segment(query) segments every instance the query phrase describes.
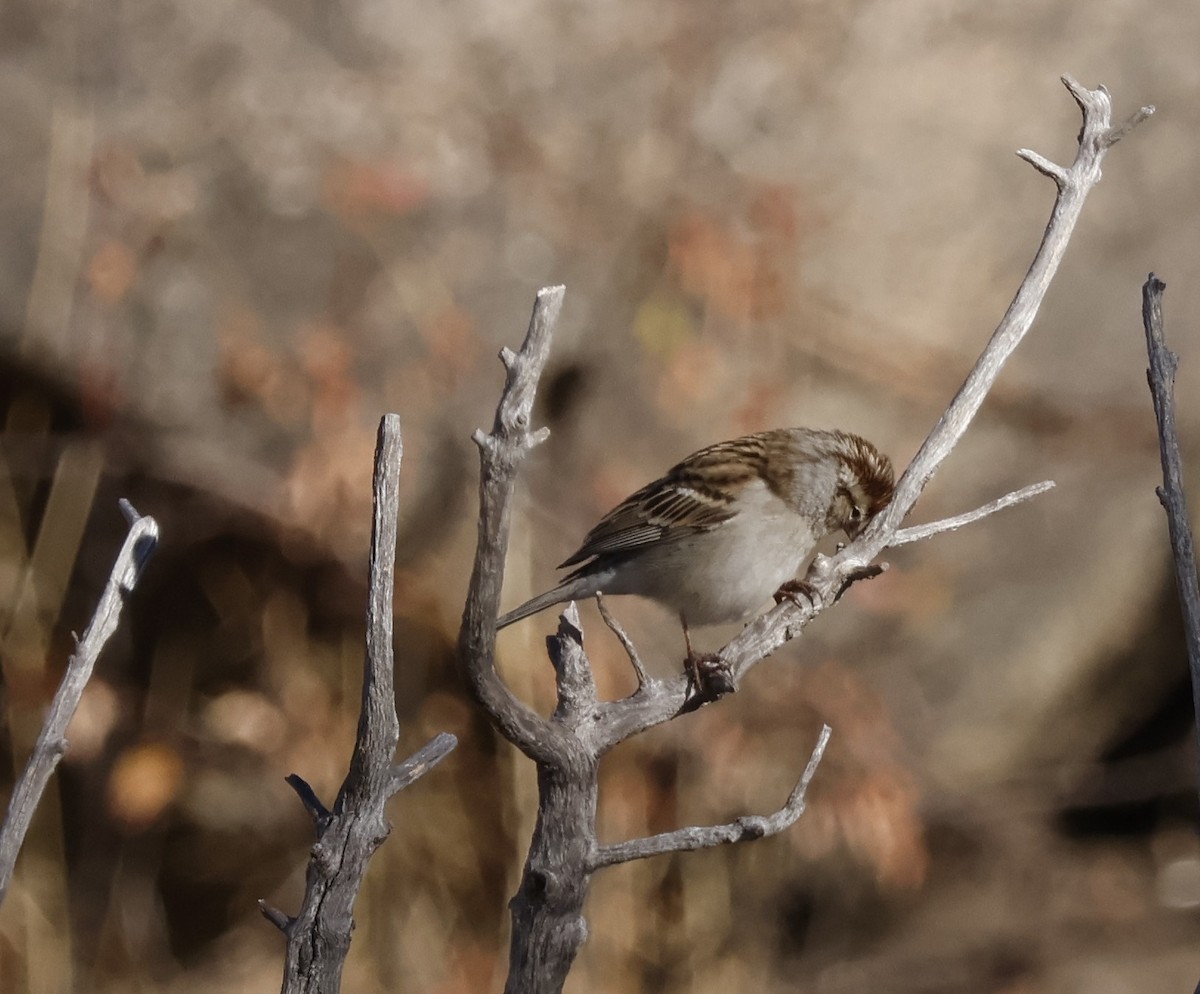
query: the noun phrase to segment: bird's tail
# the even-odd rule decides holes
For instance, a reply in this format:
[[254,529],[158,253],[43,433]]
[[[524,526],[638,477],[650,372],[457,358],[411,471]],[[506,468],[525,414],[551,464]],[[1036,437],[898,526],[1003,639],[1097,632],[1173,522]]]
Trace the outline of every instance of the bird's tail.
[[527,601],[499,618],[497,622],[497,629],[501,629],[515,622],[539,612],[554,605],[593,596],[597,589],[591,577],[574,577],[556,587]]

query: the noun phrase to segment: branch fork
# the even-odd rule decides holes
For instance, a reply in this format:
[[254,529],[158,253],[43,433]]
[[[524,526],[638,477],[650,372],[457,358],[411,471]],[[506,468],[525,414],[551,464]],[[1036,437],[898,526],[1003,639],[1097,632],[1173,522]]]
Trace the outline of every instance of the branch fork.
[[[824,606],[837,599],[828,595],[854,582],[856,572],[870,565],[888,546],[917,540],[973,521],[1054,486],[1050,480],[1002,497],[989,505],[945,521],[908,529],[899,528],[931,478],[964,434],[1006,362],[1029,331],[1062,258],[1089,191],[1101,178],[1101,163],[1108,150],[1154,112],[1153,106],[1142,107],[1120,126],[1111,126],[1111,97],[1103,85],[1091,91],[1066,74],[1061,79],[1079,107],[1083,118],[1075,161],[1066,168],[1026,148],[1016,154],[1056,182],[1057,196],[1046,232],[1026,276],[1002,320],[965,381],[898,481],[893,499],[860,536],[827,562],[817,557],[805,579],[821,592]],[[754,622],[720,653],[737,677],[782,644],[820,611],[802,606],[784,605]]]
[[[513,925],[507,994],[553,994],[560,991],[586,931],[581,911],[591,874],[598,869],[646,856],[756,838],[782,830],[802,814],[805,794],[829,740],[825,727],[804,772],[785,805],[771,816],[746,816],[724,825],[683,829],[644,839],[601,845],[595,835],[599,759],[607,751],[637,733],[676,717],[708,701],[690,693],[687,674],[659,681],[648,677],[635,647],[598,597],[601,616],[625,649],[637,679],[636,691],[621,701],[599,701],[584,650],[577,606],[569,604],[549,645],[558,692],[554,714],[544,718],[514,696],[495,668],[496,626],[517,470],[525,453],[546,438],[546,429],[530,432],[531,409],[565,290],[552,286],[538,293],[525,341],[518,351],[502,350],[506,381],[491,434],[474,433],[481,455],[479,541],[459,639],[459,665],[469,690],[500,732],[538,765],[539,816],[520,886],[511,903]],[[803,581],[813,593],[811,601],[786,599],[750,623],[717,656],[732,690],[752,667],[791,639],[856,581],[880,574],[887,565],[874,562],[885,549],[957,528],[1050,489],[1049,481],[1016,491],[973,511],[934,523],[901,529],[901,525],[935,472],[963,435],[1005,363],[1030,328],[1108,149],[1154,111],[1146,106],[1117,128],[1110,126],[1111,102],[1106,89],[1088,90],[1067,76],[1062,79],[1084,115],[1075,162],[1064,168],[1025,148],[1017,154],[1056,183],[1058,194],[1044,238],[1010,307],[965,381],[897,483],[893,499],[858,538],[832,556],[816,555]]]
[[282,994],[336,994],[351,939],[353,907],[371,856],[386,839],[391,827],[383,810],[391,798],[442,760],[457,744],[455,736],[442,732],[400,765],[394,761],[400,733],[393,686],[393,592],[402,445],[399,418],[389,414],[379,423],[373,487],[374,504],[362,700],[358,730],[350,767],[332,808],[327,808],[310,785],[295,773],[286,778],[315,824],[316,842],[311,846],[304,900],[296,917],[260,900],[260,911],[287,939]]
[[807,789],[823,757],[831,736],[831,728],[824,724],[807,765],[784,805],[771,815],[745,815],[725,824],[705,827],[690,827],[630,841],[597,847],[590,864],[592,870],[658,855],[709,848],[720,845],[760,839],[780,832],[794,824],[804,812]]

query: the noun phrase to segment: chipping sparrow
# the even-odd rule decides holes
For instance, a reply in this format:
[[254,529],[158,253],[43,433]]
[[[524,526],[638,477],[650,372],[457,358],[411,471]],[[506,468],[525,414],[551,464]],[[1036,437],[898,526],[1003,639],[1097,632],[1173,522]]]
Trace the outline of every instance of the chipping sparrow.
[[636,594],[656,600],[679,613],[687,638],[689,626],[744,620],[796,575],[821,538],[840,528],[853,539],[892,497],[894,478],[890,460],[862,437],[842,432],[785,427],[711,445],[690,456],[614,508],[587,535],[580,549],[562,563],[560,568],[583,563],[555,587],[498,618],[499,629],[557,603],[605,594]]

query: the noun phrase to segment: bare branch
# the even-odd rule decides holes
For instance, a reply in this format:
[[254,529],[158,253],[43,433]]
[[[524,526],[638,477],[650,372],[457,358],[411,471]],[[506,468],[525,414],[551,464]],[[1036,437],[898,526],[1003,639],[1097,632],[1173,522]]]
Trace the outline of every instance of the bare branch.
[[553,718],[560,720],[569,720],[572,716],[591,711],[597,703],[596,687],[591,667],[583,648],[583,634],[577,606],[572,600],[560,616],[557,636],[548,640],[549,655],[555,670],[558,699]]
[[473,437],[482,448],[502,438],[513,441],[523,448],[533,448],[549,437],[549,428],[529,432],[533,405],[541,373],[548,358],[553,335],[565,294],[565,286],[558,285],[541,289],[537,293],[528,331],[520,351],[516,353],[506,347],[500,351],[500,359],[506,369],[506,382],[497,411],[490,443],[488,437],[478,432]]
[[898,481],[893,500],[856,540],[832,558],[817,556],[806,579],[823,594],[823,603],[809,609],[785,604],[753,623],[722,652],[722,658],[729,663],[735,679],[798,632],[842,589],[844,576],[878,556],[889,544],[936,470],[961,439],[1006,362],[1028,332],[1064,253],[1087,196],[1101,177],[1100,165],[1109,146],[1111,101],[1106,89],[1086,90],[1069,77],[1062,79],[1084,113],[1076,159],[1063,173],[1049,223],[1028,272],[1004,316],[970,373]]
[[399,722],[395,707],[393,641],[393,602],[396,540],[399,514],[399,480],[403,448],[399,416],[390,413],[382,418],[379,426],[373,480],[373,516],[370,558],[362,704],[355,747],[348,776],[336,802],[340,809],[350,800],[379,807],[380,815],[399,737]]
[[303,778],[296,774],[290,774],[284,780],[296,792],[306,810],[319,828],[325,824],[332,815],[320,800],[311,786]]
[[534,760],[553,762],[564,733],[520,701],[502,680],[495,666],[496,626],[509,532],[512,500],[520,461],[527,451],[547,436],[548,431],[529,432],[532,408],[540,376],[548,357],[553,332],[566,290],[563,286],[543,288],[537,295],[527,335],[518,353],[505,348],[500,357],[508,373],[491,434],[474,433],[481,457],[480,512],[476,557],[459,636],[459,665],[470,691],[503,735]]
[[1060,189],[1064,188],[1069,180],[1066,170],[1039,154],[1029,149],[1023,148],[1017,150],[1017,155],[1029,163],[1038,171],[1055,181]]
[[279,909],[264,900],[259,900],[258,903],[259,908],[264,917],[274,925],[286,936],[294,920]]
[[[596,868],[662,852],[679,851],[771,834],[792,823],[803,809],[804,792],[825,747],[827,728],[789,802],[775,814],[706,829],[684,829],[648,839],[601,847],[594,838],[599,759],[607,750],[640,731],[684,713],[697,702],[683,673],[668,681],[649,681],[629,640],[601,606],[602,615],[628,651],[640,688],[623,701],[597,702],[590,678],[576,679],[587,664],[574,607],[569,608],[550,647],[558,678],[558,708],[547,720],[514,697],[495,670],[495,628],[517,466],[526,451],[545,435],[529,431],[529,414],[563,289],[541,292],[522,350],[500,354],[508,374],[492,433],[474,435],[481,452],[480,517],[477,553],[459,640],[459,660],[468,686],[495,726],[538,765],[539,815],[518,891],[510,903],[513,921],[507,994],[556,994],[587,932],[582,910],[590,875]],[[1120,135],[1110,127],[1110,101],[1106,90],[1090,91],[1064,79],[1084,117],[1075,163],[1065,169],[1026,149],[1021,156],[1057,182],[1058,194],[1044,238],[1010,307],[969,375],[897,484],[893,500],[857,539],[833,556],[816,555],[804,579],[813,602],[785,600],[744,628],[721,652],[715,662],[728,677],[721,687],[735,688],[748,670],[798,633],[852,583],[883,570],[872,563],[888,545],[963,524],[1039,491],[1035,488],[1009,497],[982,511],[900,533],[900,526],[936,470],[961,438],[1007,360],[1031,326],[1090,189],[1099,179],[1103,154]]]
[[1052,489],[1056,484],[1052,481],[1043,481],[1010,493],[972,511],[948,518],[925,524],[901,529],[896,532],[889,546],[891,548],[923,540],[938,534],[957,529]]
[[804,812],[807,789],[822,759],[831,734],[830,726],[824,725],[806,768],[785,803],[779,810],[768,816],[744,816],[731,823],[706,827],[690,827],[622,843],[599,847],[590,864],[593,870],[630,861],[673,852],[689,851],[763,838],[780,832],[794,824]]
[[392,795],[402,790],[423,776],[449,754],[457,746],[457,738],[451,733],[440,733],[428,743],[402,763],[395,766],[392,770],[388,793]]
[[1083,112],[1083,123],[1076,159],[1069,168],[1044,168],[1052,165],[1033,153],[1022,156],[1056,179],[1060,187],[1046,232],[1030,267],[1009,308],[964,383],[898,482],[894,499],[865,532],[838,557],[838,566],[851,561],[869,561],[880,553],[918,499],[926,484],[965,432],[1004,365],[1029,330],[1060,263],[1088,194],[1102,176],[1100,167],[1113,133],[1110,125],[1111,99],[1103,87],[1091,92],[1066,75],[1062,79]]
[[597,607],[605,624],[614,634],[624,649],[634,670],[637,681],[637,692],[641,692],[648,684],[656,682],[649,678],[636,647],[622,627],[611,614],[608,609],[602,593],[597,593],[596,598]]
[[[893,544],[903,521],[942,462],[956,446],[982,404],[1008,358],[1027,334],[1062,258],[1089,191],[1100,180],[1100,166],[1114,133],[1110,125],[1111,101],[1103,87],[1091,92],[1065,76],[1063,81],[1084,113],[1076,159],[1069,168],[1054,166],[1034,153],[1021,155],[1057,181],[1058,193],[1042,242],[1010,306],[964,382],[898,481],[893,499],[858,538],[833,556],[816,555],[804,579],[815,596],[811,604],[787,600],[749,623],[719,654],[735,687],[748,671],[784,644],[797,636],[812,619],[834,603],[846,587],[886,548]],[[681,677],[657,687],[655,693],[639,695],[606,710],[598,732],[605,749],[682,712],[687,695],[687,682]],[[1148,116],[1152,108],[1143,108],[1138,119]]]
[[285,933],[287,946],[282,992],[337,992],[353,929],[353,907],[371,856],[391,831],[385,813],[386,801],[454,747],[454,736],[438,736],[404,765],[393,766],[400,731],[394,696],[393,623],[393,592],[402,443],[398,416],[388,415],[381,420],[376,447],[373,489],[373,514],[362,701],[356,741],[349,769],[332,811],[327,810],[306,782],[296,775],[287,778],[316,822],[317,836],[306,873],[306,891],[300,910],[294,919],[259,902],[265,916]]
[[[1143,287],[1143,321],[1149,359],[1148,380],[1157,422],[1164,483],[1156,492],[1167,514],[1170,542],[1176,569],[1176,581],[1184,623],[1195,714],[1200,717],[1200,588],[1197,577],[1197,563],[1183,485],[1183,469],[1174,413],[1174,386],[1178,357],[1166,347],[1161,302],[1166,285],[1151,272]],[[1200,745],[1200,720],[1195,731]]]
[[139,516],[128,501],[122,500],[119,506],[131,525],[91,620],[70,659],[30,758],[14,787],[5,821],[0,830],[0,905],[11,882],[17,858],[34,813],[52,773],[67,750],[66,731],[105,644],[117,629],[126,594],[133,591],[159,539],[158,525],[154,518]]
[[1135,112],[1122,124],[1111,129],[1109,133],[1102,140],[1106,147],[1110,147],[1124,138],[1136,127],[1155,113],[1156,109],[1153,105],[1145,105]]

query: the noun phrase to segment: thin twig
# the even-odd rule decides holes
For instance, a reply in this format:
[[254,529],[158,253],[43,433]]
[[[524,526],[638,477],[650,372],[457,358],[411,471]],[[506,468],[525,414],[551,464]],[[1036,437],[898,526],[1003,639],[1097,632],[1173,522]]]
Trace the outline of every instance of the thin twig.
[[1196,556],[1183,485],[1183,469],[1174,410],[1174,386],[1178,357],[1166,347],[1161,301],[1166,285],[1152,273],[1143,286],[1143,319],[1149,362],[1147,376],[1157,422],[1164,484],[1156,490],[1167,516],[1170,542],[1175,564],[1177,588],[1183,617],[1192,688],[1197,740],[1200,747],[1200,589],[1198,585]]
[[651,681],[643,664],[637,649],[631,639],[609,611],[605,602],[603,594],[598,592],[596,596],[596,602],[600,615],[606,626],[613,632],[625,651],[634,670],[637,681],[637,691],[641,692]]
[[777,833],[793,825],[804,812],[807,789],[822,759],[831,734],[830,726],[824,725],[804,771],[785,803],[779,810],[768,816],[744,816],[726,824],[706,827],[689,827],[648,837],[600,847],[594,855],[591,864],[593,870],[630,861],[673,852],[689,851],[763,838]]
[[402,763],[394,767],[388,793],[394,794],[406,788],[443,760],[457,746],[457,738],[452,734],[443,732],[438,734],[423,747]]
[[264,917],[283,933],[287,935],[294,920],[288,915],[266,901],[259,899],[258,904],[259,908]]
[[1156,109],[1152,104],[1139,109],[1129,116],[1125,122],[1111,129],[1110,133],[1104,140],[1107,145],[1111,146],[1124,138],[1137,126],[1152,115]]
[[290,774],[284,780],[295,792],[319,829],[331,817],[331,813],[320,800],[311,786],[303,778],[296,774]]
[[154,518],[138,516],[128,501],[121,501],[121,510],[130,521],[130,527],[92,618],[71,657],[33,751],[21,776],[15,785],[4,824],[0,829],[0,904],[4,899],[11,881],[17,857],[34,813],[52,773],[67,750],[66,731],[103,648],[118,626],[126,594],[133,591],[159,538],[158,526]]
[[955,530],[1054,488],[1054,481],[1043,481],[1009,493],[972,511],[921,525],[904,528],[897,531],[889,544],[889,548],[895,547],[926,539],[941,533]]

